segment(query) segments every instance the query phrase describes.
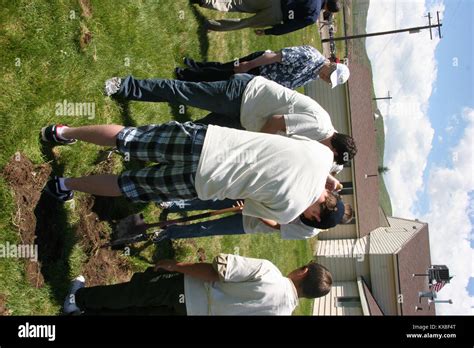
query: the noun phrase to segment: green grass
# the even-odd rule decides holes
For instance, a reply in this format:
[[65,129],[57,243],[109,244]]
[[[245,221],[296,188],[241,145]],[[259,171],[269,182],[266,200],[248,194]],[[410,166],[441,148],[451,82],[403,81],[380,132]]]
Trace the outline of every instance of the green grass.
[[[258,37],[249,30],[235,32],[206,34],[202,29],[200,11],[189,6],[187,1],[157,1],[92,1],[92,17],[82,17],[78,1],[2,1],[0,45],[3,49],[0,53],[2,69],[1,79],[0,110],[2,129],[0,140],[0,169],[4,166],[17,151],[24,153],[36,164],[44,163],[47,159],[41,150],[38,133],[42,126],[53,123],[66,123],[72,126],[110,123],[139,125],[164,122],[174,119],[182,120],[195,119],[205,115],[205,111],[189,108],[184,116],[164,103],[131,103],[127,114],[118,103],[102,96],[103,83],[108,77],[132,74],[138,77],[172,77],[173,68],[179,65],[184,56],[206,60],[229,60],[257,50],[272,49],[305,44],[320,46],[316,26],[280,37]],[[22,260],[0,259],[0,294],[6,295],[8,308],[15,315],[38,314],[53,315],[58,313],[61,303],[56,294],[65,292],[69,284],[64,280],[80,271],[85,259],[84,249],[69,238],[70,249],[61,260],[48,265],[49,273],[58,276],[37,290],[26,282]],[[277,234],[204,238],[175,243],[176,254],[179,260],[195,260],[198,247],[204,248],[209,258],[220,252],[238,253],[245,256],[269,259],[285,273],[309,261],[313,255],[308,241],[282,241]],[[57,148],[57,160],[52,164],[56,172],[65,176],[83,176],[94,172],[98,146],[79,143],[71,147]],[[0,242],[20,243],[18,233],[12,222],[16,209],[10,187],[0,177]],[[63,101],[95,103],[95,118],[63,116],[55,116],[55,105]],[[155,250],[151,247],[141,253],[144,259],[130,256],[129,261],[136,270],[145,268],[154,255],[170,257],[170,251]],[[75,210],[65,209],[66,236],[70,236],[80,218]],[[79,43],[80,31],[88,29],[92,34],[92,40],[83,50]],[[155,220],[159,211],[152,205],[145,207],[145,215],[148,220]],[[295,314],[311,314],[311,301],[303,301]],[[203,10],[209,17],[220,17],[220,13]],[[114,170],[118,172],[124,167],[118,160]]]

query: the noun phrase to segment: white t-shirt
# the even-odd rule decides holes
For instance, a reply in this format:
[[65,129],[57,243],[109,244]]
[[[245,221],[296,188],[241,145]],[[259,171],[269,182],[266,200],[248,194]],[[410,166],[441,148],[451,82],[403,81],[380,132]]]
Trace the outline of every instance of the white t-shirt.
[[313,99],[300,93],[284,87],[273,81],[268,80],[261,76],[257,76],[250,81],[246,87],[242,97],[240,121],[242,125],[245,129],[250,131],[259,132],[269,118],[274,115],[284,115],[287,136],[297,135],[304,136],[317,141],[323,140],[331,136],[335,131],[328,113]]
[[333,161],[333,154],[328,147],[304,137],[289,138],[275,135],[245,131],[210,125],[207,131],[195,179],[195,186],[199,199],[203,200],[220,199],[245,199],[243,215],[270,219],[282,224],[288,223],[296,218],[317,201],[324,189],[326,180]]
[[243,216],[243,224],[245,233],[251,234],[258,233],[269,233],[280,232],[282,239],[289,240],[298,240],[307,239],[316,236],[321,230],[306,225],[301,221],[299,217],[287,224],[281,224],[279,230],[271,227],[267,225],[257,218],[249,216]]
[[291,315],[298,304],[298,294],[291,280],[283,276],[276,266],[266,260],[249,258],[228,254],[224,280],[208,283],[185,275],[184,279],[185,291],[185,302],[188,315]]

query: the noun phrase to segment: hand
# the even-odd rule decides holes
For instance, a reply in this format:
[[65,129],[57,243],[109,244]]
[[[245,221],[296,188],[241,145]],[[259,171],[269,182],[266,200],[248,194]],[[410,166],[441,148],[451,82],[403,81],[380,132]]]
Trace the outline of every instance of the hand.
[[175,271],[175,267],[177,263],[177,261],[168,259],[162,259],[164,260],[159,260],[156,264],[154,269],[157,271],[160,269],[163,269],[170,272]]
[[335,178],[331,176],[328,176],[326,183],[325,188],[331,192],[334,191],[340,191],[342,188],[342,184]]
[[244,205],[244,201],[236,201],[236,204],[232,206],[235,207],[239,207],[241,211],[242,209],[243,211]]
[[252,68],[250,63],[248,62],[239,62],[234,68],[234,72],[237,73],[244,73],[248,72]]
[[265,35],[265,33],[263,29],[257,29],[254,31],[257,36],[261,36]]
[[326,200],[329,195],[329,191],[326,189],[325,189],[320,196],[316,202],[318,204],[326,203],[325,202]]

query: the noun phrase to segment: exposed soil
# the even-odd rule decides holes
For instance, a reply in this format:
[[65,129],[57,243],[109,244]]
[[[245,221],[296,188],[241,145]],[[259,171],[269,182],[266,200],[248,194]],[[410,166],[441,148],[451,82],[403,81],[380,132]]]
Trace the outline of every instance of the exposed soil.
[[129,280],[132,274],[132,270],[124,258],[119,255],[124,252],[119,250],[115,251],[108,248],[102,248],[100,247],[109,241],[109,233],[107,233],[108,228],[106,222],[100,220],[98,216],[92,209],[95,203],[95,197],[88,196],[80,201],[78,205],[81,209],[79,212],[81,219],[76,229],[76,233],[81,245],[88,256],[88,258],[83,267],[83,275],[85,276],[88,286],[103,285],[111,281],[118,282],[124,282]]
[[0,294],[0,316],[7,316],[11,315],[11,311],[6,308],[6,299],[5,295]]
[[[88,257],[83,266],[83,273],[89,286],[105,284],[111,281],[118,282],[126,281],[130,279],[132,271],[124,258],[120,256],[121,251],[114,251],[104,248],[99,248],[109,239],[107,222],[101,221],[96,213],[92,211],[95,204],[95,198],[91,196],[86,196],[79,199],[75,197],[75,211],[81,218],[75,227],[76,241],[71,241],[64,237],[64,231],[67,225],[66,213],[63,205],[42,191],[51,173],[51,168],[50,164],[34,165],[24,154],[19,154],[11,159],[1,174],[13,190],[17,211],[11,222],[17,227],[22,244],[37,244],[39,251],[39,262],[26,260],[25,266],[26,276],[30,284],[35,287],[42,287],[46,279],[55,277],[51,274],[45,274],[43,265],[62,263],[67,264],[70,251],[74,242],[79,242]],[[104,163],[97,168],[101,171],[107,171],[110,163]],[[57,279],[53,279],[56,286],[64,286],[68,288],[68,284],[57,284]],[[69,282],[66,273],[60,282]],[[105,216],[101,216],[102,220],[108,220]]]
[[79,2],[81,9],[82,12],[81,15],[86,18],[90,18],[92,15],[92,9],[90,0],[79,0]]
[[[9,183],[14,193],[14,197],[17,207],[17,211],[11,222],[18,228],[20,239],[22,244],[32,245],[36,243],[36,235],[35,237],[36,224],[35,209],[41,196],[41,191],[45,184],[50,174],[51,170],[50,166],[46,164],[35,166],[26,156],[21,153],[16,153],[3,170],[2,174],[8,184]],[[40,271],[41,267],[41,262],[36,263],[31,260],[26,260],[25,266],[26,276],[30,284],[35,287],[42,287],[44,284],[44,280]]]

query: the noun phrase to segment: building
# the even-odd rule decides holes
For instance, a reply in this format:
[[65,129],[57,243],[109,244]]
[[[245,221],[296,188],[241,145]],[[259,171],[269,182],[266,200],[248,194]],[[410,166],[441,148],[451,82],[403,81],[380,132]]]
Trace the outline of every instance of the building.
[[391,217],[387,217],[379,205],[378,164],[375,133],[374,112],[372,105],[372,77],[369,68],[349,58],[351,74],[349,82],[332,90],[325,82],[315,81],[305,87],[305,93],[323,106],[329,113],[335,127],[339,132],[352,135],[357,143],[358,153],[350,165],[345,166],[338,178],[343,184],[343,200],[353,206],[356,216],[351,224],[339,226],[319,234],[319,240],[315,256],[316,261],[326,266],[333,274],[335,282],[332,291],[324,297],[315,300],[313,310],[314,315],[435,315],[435,305],[428,306],[426,297],[419,301],[418,293],[429,290],[428,281],[424,278],[411,276],[415,273],[425,273],[431,264],[430,256],[428,224],[422,222]]

